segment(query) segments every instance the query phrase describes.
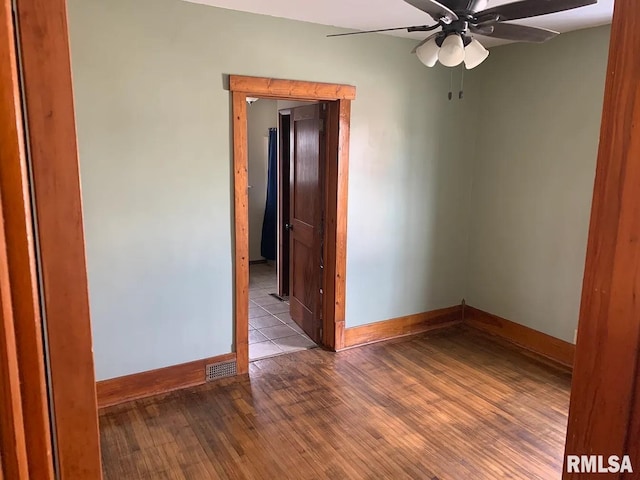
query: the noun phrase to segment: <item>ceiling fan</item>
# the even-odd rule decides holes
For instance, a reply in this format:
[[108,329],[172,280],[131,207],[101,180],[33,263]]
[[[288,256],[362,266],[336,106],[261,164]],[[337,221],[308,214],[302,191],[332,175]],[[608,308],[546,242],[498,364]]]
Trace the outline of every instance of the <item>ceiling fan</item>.
[[328,35],[330,37],[401,30],[412,32],[427,32],[442,29],[423,40],[412,52],[428,67],[432,67],[438,62],[448,67],[454,67],[464,62],[466,68],[471,69],[481,64],[489,56],[489,51],[476,39],[471,36],[478,35],[521,42],[542,43],[560,34],[552,30],[504,22],[565,11],[596,4],[598,0],[523,0],[488,8],[488,0],[404,0],[405,2],[430,15],[437,24],[393,28]]

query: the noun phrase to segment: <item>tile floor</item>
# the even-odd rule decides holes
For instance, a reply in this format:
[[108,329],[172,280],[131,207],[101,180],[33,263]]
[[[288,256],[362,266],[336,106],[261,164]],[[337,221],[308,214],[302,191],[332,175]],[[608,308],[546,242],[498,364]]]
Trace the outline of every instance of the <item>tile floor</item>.
[[275,266],[268,264],[250,265],[250,294],[249,317],[249,357],[251,361],[292,352],[313,348],[317,346],[289,316],[289,301],[281,301],[269,294],[277,292],[277,280]]

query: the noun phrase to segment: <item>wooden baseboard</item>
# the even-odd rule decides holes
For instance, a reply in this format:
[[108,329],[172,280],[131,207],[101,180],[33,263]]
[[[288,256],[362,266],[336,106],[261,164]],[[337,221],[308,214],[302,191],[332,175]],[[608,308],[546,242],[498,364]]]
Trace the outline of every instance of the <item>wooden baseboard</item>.
[[134,400],[156,395],[205,383],[205,367],[208,365],[236,360],[236,353],[232,353],[214,357],[120,377],[97,382],[96,387],[97,391],[98,407],[103,408]]
[[573,365],[575,352],[575,345],[500,317],[466,305],[464,311],[464,323],[474,328],[500,337],[525,349],[535,353],[571,369]]
[[420,333],[434,329],[452,326],[462,322],[462,305],[457,305],[452,307],[396,318],[389,320],[361,326],[349,328],[345,329],[345,348],[353,347],[391,339],[398,337]]

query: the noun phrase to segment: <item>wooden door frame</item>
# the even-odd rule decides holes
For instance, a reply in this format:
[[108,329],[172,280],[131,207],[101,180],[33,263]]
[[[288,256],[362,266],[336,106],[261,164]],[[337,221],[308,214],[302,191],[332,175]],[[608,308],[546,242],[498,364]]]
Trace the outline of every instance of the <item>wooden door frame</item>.
[[[636,0],[616,0],[613,19],[602,122],[585,270],[571,395],[566,448],[566,455],[619,455],[635,453],[635,475],[640,469],[640,390],[640,227],[638,204],[640,193],[640,67],[636,54],[640,51],[640,35],[636,22],[640,15],[640,3]],[[564,480],[592,477],[588,475],[568,474],[565,467]],[[607,478],[632,478],[610,474]]]
[[[39,298],[31,208],[20,83],[11,0],[3,0],[0,15],[0,122],[5,128],[0,131],[0,250],[0,292],[1,304],[3,357],[0,361],[10,371],[2,373],[3,391],[11,391],[11,382],[16,374],[19,388],[13,391],[11,396],[14,403],[0,410],[5,413],[0,420],[0,429],[11,426],[22,431],[14,433],[9,446],[3,441],[1,450],[5,453],[3,463],[8,463],[6,477],[14,479],[31,478],[54,480],[53,458],[47,385],[46,381]],[[21,414],[22,425],[17,424]],[[10,415],[13,423],[4,415]],[[20,464],[26,457],[26,465]]]
[[7,478],[18,480],[29,480],[27,449],[25,437],[25,419],[23,413],[19,371],[19,365],[15,331],[15,323],[11,298],[12,292],[9,278],[3,209],[0,204],[0,408],[0,469]]
[[[19,26],[18,42],[24,91],[24,115],[28,119],[27,140],[29,146],[33,199],[26,176],[26,167],[17,157],[11,169],[0,168],[3,192],[13,197],[9,200],[16,210],[11,228],[16,237],[13,248],[8,250],[11,276],[23,279],[22,286],[12,284],[14,299],[18,294],[24,303],[19,325],[24,334],[21,353],[29,353],[31,362],[24,365],[25,369],[31,369],[34,381],[29,383],[27,394],[35,399],[49,390],[54,415],[52,420],[47,412],[39,411],[53,426],[58,471],[62,480],[91,480],[102,479],[97,408],[85,254],[85,248],[70,54],[65,0],[17,0],[15,16]],[[42,374],[46,366],[44,357],[37,358],[38,342],[42,342],[42,328],[39,322],[37,304],[41,298],[45,314],[51,391],[47,386]],[[40,255],[40,289],[35,276],[35,236]],[[32,200],[37,218],[36,228],[31,232],[32,213],[29,204]],[[38,462],[50,461],[51,450],[47,456],[40,445]],[[19,92],[14,92],[16,105],[20,105]]]
[[234,192],[234,238],[235,242],[234,261],[235,348],[237,356],[237,369],[240,374],[247,373],[249,364],[248,347],[249,270],[248,188],[247,96],[277,100],[320,101],[330,102],[327,125],[328,153],[327,158],[336,161],[328,161],[326,167],[324,253],[325,262],[323,288],[323,344],[334,351],[344,348],[347,218],[347,202],[351,101],[355,99],[356,91],[355,86],[313,82],[230,75],[229,86],[232,96]]
[[[0,12],[0,127],[0,191],[0,477],[19,480],[25,480],[29,478],[25,429],[20,381],[20,374],[16,336],[16,323],[12,301],[13,289],[10,284],[8,245],[7,237],[10,233],[4,211],[8,205],[1,200],[10,198],[4,191],[4,166],[19,163],[24,151],[21,132],[22,120],[19,101],[20,97],[14,36],[14,30],[10,0],[3,0]],[[20,208],[16,208],[17,214],[21,213]]]

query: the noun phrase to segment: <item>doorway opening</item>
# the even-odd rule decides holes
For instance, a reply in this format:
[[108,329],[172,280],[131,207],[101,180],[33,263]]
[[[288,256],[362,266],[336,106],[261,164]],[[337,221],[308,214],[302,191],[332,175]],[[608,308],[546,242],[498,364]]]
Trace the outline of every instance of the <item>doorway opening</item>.
[[[322,255],[317,251],[310,250],[306,256],[294,257],[291,239],[296,233],[291,218],[296,216],[296,205],[306,213],[318,208],[317,218],[308,218],[298,229],[308,227],[322,230],[324,189],[321,173],[326,162],[321,115],[327,111],[327,103],[297,102],[252,98],[247,100],[249,244],[249,362],[316,347],[321,343],[321,311],[319,303],[320,288],[311,284],[315,276],[318,284],[321,280]],[[313,297],[305,299],[293,292],[291,278],[297,278],[297,287],[318,293]],[[317,116],[319,120],[307,127],[307,132],[293,129],[306,114],[311,120]],[[296,276],[295,271],[306,266],[309,276]],[[301,151],[296,145],[310,140],[311,144]],[[305,189],[290,188],[304,181]],[[314,137],[320,141],[313,144]],[[297,124],[291,118],[298,118]],[[320,247],[322,239],[318,236]],[[306,260],[307,265],[300,264]]]
[[[250,296],[250,191],[249,174],[248,103],[254,98],[295,102],[313,102],[305,106],[299,105],[289,109],[290,153],[289,165],[295,165],[289,175],[289,219],[285,222],[284,205],[278,205],[280,240],[288,237],[289,247],[277,243],[281,258],[289,258],[289,266],[280,268],[281,272],[288,272],[288,292],[286,292],[286,274],[279,275],[278,296],[288,293],[289,306],[278,305],[277,310],[288,309],[292,321],[317,344],[332,350],[344,349],[347,198],[349,137],[351,102],[355,97],[355,86],[230,75],[229,86],[232,96],[234,189],[235,253],[234,264],[235,348],[238,374],[248,373],[249,360]],[[286,112],[282,112],[277,123],[286,122]],[[288,248],[289,254],[282,255],[282,248]]]

